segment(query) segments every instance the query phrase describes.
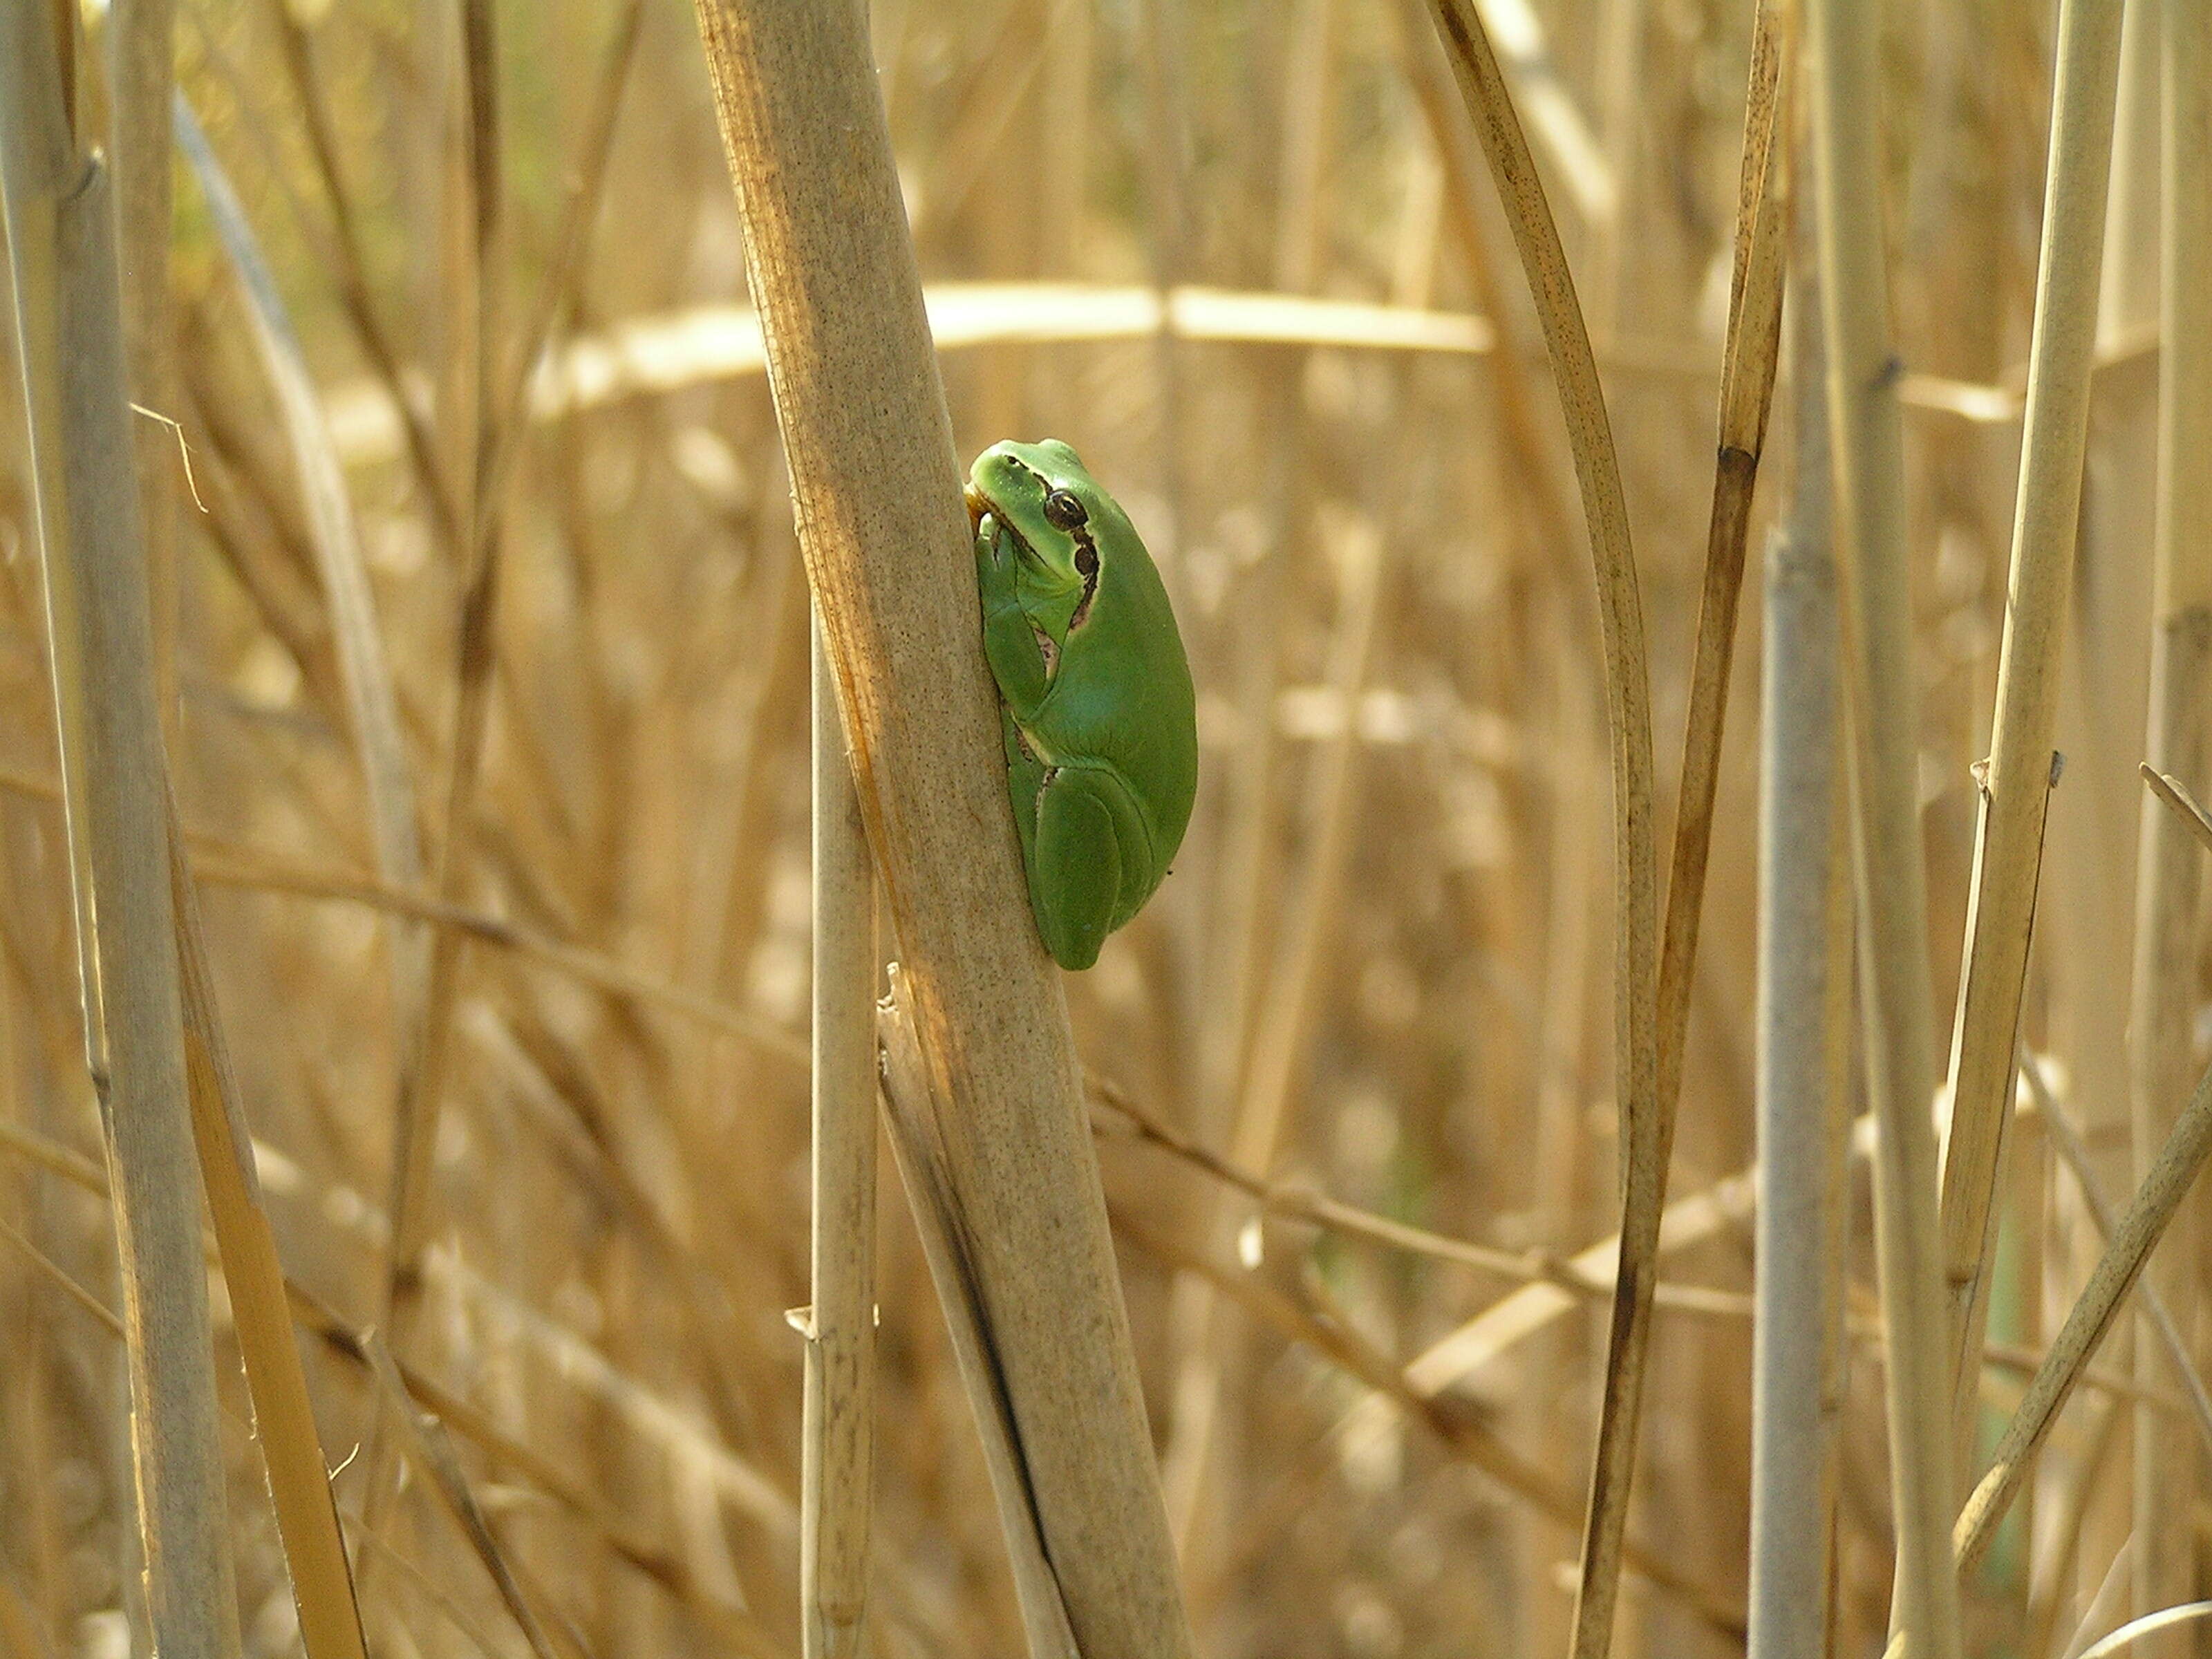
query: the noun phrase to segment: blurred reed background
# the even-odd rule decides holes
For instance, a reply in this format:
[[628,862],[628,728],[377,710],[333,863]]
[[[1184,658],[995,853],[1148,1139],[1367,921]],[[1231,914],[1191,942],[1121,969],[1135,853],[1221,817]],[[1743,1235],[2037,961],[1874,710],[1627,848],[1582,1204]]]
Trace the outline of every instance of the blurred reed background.
[[[801,1343],[785,1311],[807,1302],[808,596],[745,298],[743,240],[688,8],[593,0],[538,6],[183,0],[174,83],[205,146],[180,150],[165,306],[140,280],[165,192],[130,174],[134,142],[161,153],[161,76],[97,72],[132,12],[86,11],[75,118],[155,206],[123,221],[156,685],[236,1098],[295,1300],[307,1384],[372,1641],[380,1652],[796,1653]],[[1068,981],[1194,1622],[1205,1652],[1382,1659],[1564,1652],[1618,1226],[1608,758],[1594,599],[1581,514],[1527,285],[1425,11],[1395,0],[878,0],[876,48],[962,456],[1006,435],[1070,441],[1130,510],[1175,593],[1201,691],[1197,818],[1171,880],[1094,970]],[[109,1310],[125,1304],[86,1063],[24,406],[0,398],[0,1645],[10,1655],[118,1655],[143,1637],[123,1347]],[[1954,997],[1989,750],[2051,102],[2054,9],[2043,0],[1893,9],[1881,59],[1912,577],[1930,959],[1940,1030]],[[2066,614],[2059,748],[2021,1036],[2039,1060],[2042,1106],[2013,1135],[1980,1376],[1984,1441],[2006,1417],[2100,1249],[2044,1124],[2072,1123],[2116,1206],[2130,1190],[2130,968],[2152,623],[2160,151],[2155,11],[2130,7],[2106,225],[2081,544]],[[1674,815],[1711,477],[1753,8],[1734,0],[1489,0],[1594,336],[1639,552],[1664,831]],[[1760,574],[1768,526],[1786,508],[1801,392],[1785,362],[1755,517],[1697,969],[1632,1538],[1670,1568],[1671,1589],[1631,1571],[1614,1651],[1735,1652],[1745,1606],[1749,1479]],[[2027,1499],[1966,1580],[1967,1651],[2039,1658],[2154,1605],[2133,1589],[2136,1446],[2160,1448],[2174,1601],[2199,1583],[2205,1516],[2181,1378],[2131,1381],[2124,1328],[2059,1423]],[[896,1183],[884,1183],[873,1651],[1012,1654],[1020,1627],[963,1394]],[[1850,1166],[1848,1295],[1835,1524],[1833,1652],[1878,1650],[1893,1542],[1863,1158]],[[276,1656],[301,1640],[264,1477],[240,1347],[254,1339],[210,1279],[243,1650]],[[2168,979],[2201,1054],[2205,964],[2192,889]],[[1547,1509],[1465,1455],[1478,1424],[1564,1501]],[[2185,1334],[2206,1291],[2185,1251],[2159,1282]]]

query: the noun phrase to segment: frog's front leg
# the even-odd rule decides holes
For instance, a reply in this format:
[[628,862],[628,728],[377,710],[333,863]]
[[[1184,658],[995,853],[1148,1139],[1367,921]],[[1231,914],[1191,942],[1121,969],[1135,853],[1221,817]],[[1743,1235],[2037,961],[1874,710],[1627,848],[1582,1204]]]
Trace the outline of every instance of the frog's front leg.
[[975,545],[978,581],[984,618],[984,647],[988,661],[1005,702],[1024,716],[1035,709],[1050,688],[1050,673],[1036,632],[1019,600],[1018,554],[992,514],[985,514],[979,522]]
[[1034,800],[1035,830],[1024,847],[1034,913],[1049,955],[1063,968],[1077,971],[1093,966],[1104,939],[1120,919],[1123,870],[1141,861],[1137,849],[1123,848],[1123,828],[1135,811],[1126,786],[1112,773],[1091,767],[1044,768]]

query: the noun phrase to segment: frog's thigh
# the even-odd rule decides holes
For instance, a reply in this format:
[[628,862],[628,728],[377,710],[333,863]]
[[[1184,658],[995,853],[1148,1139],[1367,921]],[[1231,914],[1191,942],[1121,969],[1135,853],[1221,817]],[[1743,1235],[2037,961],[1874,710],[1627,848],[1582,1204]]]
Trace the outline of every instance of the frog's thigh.
[[1080,767],[1058,770],[1040,793],[1030,872],[1034,908],[1047,950],[1063,968],[1083,970],[1094,963],[1116,911],[1122,876],[1121,848],[1116,828],[1115,796],[1127,793],[1111,775]]

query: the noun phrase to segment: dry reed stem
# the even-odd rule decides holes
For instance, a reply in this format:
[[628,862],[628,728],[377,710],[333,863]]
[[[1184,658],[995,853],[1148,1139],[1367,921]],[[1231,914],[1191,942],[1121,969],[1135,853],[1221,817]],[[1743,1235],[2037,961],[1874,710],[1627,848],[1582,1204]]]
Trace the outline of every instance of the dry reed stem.
[[1960,1571],[1976,1567],[2060,1409],[2107,1334],[2123,1301],[2212,1150],[2212,1070],[2203,1075],[2107,1243],[2085,1288],[2074,1304],[2001,1440],[1990,1467],[1957,1518],[1954,1540]]
[[2212,1601],[2195,1601],[2159,1609],[2130,1620],[2081,1650],[2075,1659],[2107,1659],[2154,1634],[2212,1618]]
[[[1460,120],[1452,69],[1427,21],[1425,0],[1398,0],[1399,27],[1405,71],[1423,115],[1425,125],[1445,169],[1449,204],[1476,308],[1498,326],[1502,317],[1479,202],[1480,165],[1473,157],[1466,125]],[[1509,341],[1489,357],[1502,439],[1514,465],[1506,469],[1509,483],[1527,501],[1546,538],[1565,544],[1573,537],[1573,522],[1559,486],[1553,459],[1532,409],[1521,356]]]
[[811,629],[813,909],[811,1304],[806,1317],[800,1587],[805,1650],[809,1659],[857,1655],[862,1649],[867,1597],[873,1469],[877,1066],[872,876],[842,738],[835,689],[817,629]]
[[276,28],[280,49],[300,102],[310,150],[332,216],[335,246],[323,263],[336,282],[339,301],[374,375],[388,396],[404,441],[404,451],[439,543],[458,551],[462,541],[461,509],[455,501],[430,426],[410,392],[398,350],[377,310],[369,283],[356,213],[339,163],[335,129],[314,64],[306,27],[293,8],[279,1],[264,8]]
[[[436,859],[435,890],[442,901],[457,904],[474,869],[474,813],[489,713],[501,557],[501,516],[495,498],[502,353],[502,285],[498,269],[503,212],[495,52],[490,0],[461,0],[463,58],[469,118],[466,127],[475,316],[474,409],[468,447],[476,463],[468,503],[454,672],[454,697],[442,791],[442,832]],[[447,930],[434,935],[420,1026],[402,1035],[414,1044],[400,1078],[392,1133],[389,1210],[392,1228],[386,1306],[391,1340],[408,1346],[419,1286],[419,1260],[428,1237],[437,1132],[449,1056],[453,1011],[462,962],[462,936]],[[382,1460],[371,1456],[371,1491],[384,1487]]]
[[45,587],[52,683],[65,783],[87,1061],[98,1099],[116,1200],[112,1206],[129,1338],[131,1442],[151,1637],[170,1659],[227,1659],[239,1650],[205,1280],[198,1245],[198,1188],[187,1108],[182,1006],[167,874],[166,765],[159,720],[147,574],[132,462],[112,201],[105,163],[81,151],[71,127],[58,27],[73,32],[74,14],[33,4],[9,7],[0,22],[0,210],[7,226]]
[[951,1194],[964,1220],[985,1333],[1015,1425],[1023,1474],[1072,1627],[1087,1659],[1172,1659],[1190,1646],[1062,993],[1035,931],[1006,796],[997,700],[980,653],[969,530],[868,41],[859,11],[701,2],[698,11],[724,143],[744,224],[748,270],[763,320],[802,548],[837,685],[864,823],[890,909]]
[[2045,1522],[2055,1542],[2043,1555],[2048,1569],[2040,1583],[2031,1583],[2024,1653],[2048,1654],[2053,1651],[2057,1619],[2070,1601],[2085,1529],[2100,1474],[2126,1416],[2115,1398],[2102,1402],[2085,1437],[2085,1449],[2070,1479],[2056,1495],[2039,1495],[2039,1505],[2055,1505],[2056,1520]]
[[514,1565],[501,1550],[471,1490],[441,1423],[431,1414],[419,1411],[386,1342],[373,1332],[362,1341],[371,1373],[381,1390],[386,1414],[399,1427],[401,1449],[420,1477],[433,1490],[495,1584],[501,1600],[537,1659],[558,1659],[545,1626],[520,1585]]
[[562,322],[573,308],[592,231],[603,198],[609,162],[642,20],[643,0],[624,0],[603,54],[578,161],[566,189],[547,269],[511,349],[503,383],[495,388],[478,495],[477,538],[480,560],[503,527],[508,483],[526,435],[532,392],[543,356]]
[[[1249,1274],[1176,1246],[1118,1207],[1115,1212],[1116,1233],[1166,1265],[1197,1275],[1222,1295],[1289,1340],[1307,1346],[1388,1400],[1451,1450],[1562,1527],[1572,1528],[1581,1518],[1571,1492],[1548,1473],[1499,1439],[1472,1413],[1461,1411],[1417,1385],[1410,1376],[1341,1319],[1314,1313]],[[1674,1597],[1723,1636],[1740,1636],[1745,1627],[1741,1608],[1675,1566],[1662,1550],[1624,1540],[1623,1559],[1632,1571]]]
[[[1553,1283],[1531,1284],[1505,1296],[1423,1351],[1406,1368],[1408,1382],[1423,1396],[1433,1396],[1462,1383],[1512,1347],[1582,1304],[1576,1295]],[[1753,1213],[1754,1170],[1745,1170],[1671,1203],[1663,1213],[1656,1254],[1656,1260],[1741,1225]],[[1601,1240],[1567,1260],[1566,1267],[1577,1279],[1601,1282],[1617,1273],[1620,1243],[1617,1236]]]
[[807,1064],[805,1039],[760,1013],[700,994],[655,974],[596,951],[548,939],[509,921],[392,889],[364,874],[307,868],[228,845],[194,839],[210,851],[194,855],[194,873],[204,882],[363,905],[413,918],[549,966],[609,994],[659,1008],[744,1042],[778,1064],[795,1070]]
[[[1550,481],[1553,461],[1521,400],[1527,396],[1517,349],[1501,349],[1494,307],[1482,300],[1469,312],[1190,284],[1169,289],[1111,283],[951,281],[929,283],[924,293],[934,343],[940,354],[1017,343],[1092,343],[1146,338],[1165,329],[1181,341],[1343,347],[1352,349],[1480,357],[1496,381],[1502,436],[1512,453],[1508,483],[1528,500],[1547,536],[1565,539],[1574,532]],[[617,403],[765,374],[765,357],[757,312],[744,305],[720,301],[623,319],[548,350],[532,368],[526,412],[532,422],[551,422]],[[406,455],[392,392],[374,375],[337,382],[327,392],[328,417],[343,459],[364,467]],[[2009,425],[2022,415],[2020,389],[1907,373],[1898,385],[1905,406],[1977,426]],[[1624,340],[1598,355],[1609,374],[1645,385],[1692,385],[1717,379],[1710,363],[1664,345]],[[2142,353],[2135,345],[2099,356],[2100,373],[2137,362]],[[1474,216],[1453,186],[1455,226]]]
[[1929,1113],[1934,1062],[1918,783],[1918,730],[1896,379],[1901,368],[1890,347],[1881,205],[1881,87],[1875,14],[1838,0],[1810,0],[1806,42],[1812,70],[1821,301],[1838,523],[1844,648],[1854,757],[1855,840],[1869,1084],[1877,1120],[1875,1195],[1877,1256],[1887,1364],[1885,1370],[1899,1615],[1926,1659],[1959,1659],[1958,1596],[1948,1547],[1952,1481],[1943,1292],[1938,1231],[1936,1148]]
[[[1648,1316],[1664,1184],[1665,1127],[1659,1103],[1655,988],[1657,908],[1649,674],[1628,518],[1597,371],[1562,245],[1489,37],[1470,0],[1432,0],[1432,12],[1515,234],[1546,339],[1575,460],[1595,569],[1603,642],[1615,821],[1615,1068],[1622,1125],[1623,1182],[1621,1249],[1613,1314],[1615,1329]],[[1574,1648],[1577,1659],[1598,1659],[1609,1647],[1643,1382],[1643,1347],[1614,1339],[1607,1369],[1576,1600]]]
[[2173,775],[2160,771],[2148,762],[2141,763],[2138,772],[2152,792],[2177,815],[2180,823],[2209,851],[2212,851],[2212,815],[2197,800],[2187,785]]
[[[1796,420],[1795,489],[1786,523],[1776,532],[1767,555],[1762,721],[1759,963],[1758,1149],[1761,1174],[1755,1262],[1749,1652],[1759,1659],[1810,1659],[1824,1651],[1829,1628],[1832,1534],[1840,1398],[1831,1398],[1839,1360],[1845,1234],[1850,954],[1839,664],[1832,501],[1811,204],[1793,192],[1790,345]],[[1799,147],[1793,179],[1810,179]],[[1793,138],[1808,130],[1801,114],[1792,118]]]
[[[168,113],[174,72],[175,0],[117,0],[106,21],[110,108],[107,143],[114,179],[128,386],[134,405],[155,411],[171,411],[176,386],[174,313],[170,289],[173,175]],[[165,722],[173,718],[177,700],[178,559],[178,476],[174,447],[159,425],[149,419],[133,429],[142,535],[148,568],[157,706]]]
[[265,1212],[206,957],[194,890],[172,802],[170,815],[169,862],[181,975],[187,1079],[200,1170],[252,1404],[255,1439],[265,1470],[307,1659],[365,1659],[366,1648],[349,1568],[287,1302],[284,1273]]
[[2061,6],[2045,196],[2020,473],[1991,753],[1980,789],[1980,819],[1949,1075],[1952,1109],[1942,1157],[1942,1232],[1954,1372],[1954,1433],[1963,1465],[1978,1417],[1975,1353],[1987,1322],[1985,1264],[1995,1241],[1995,1199],[2014,1091],[2014,1060],[2041,864],[2046,811],[2058,763],[2051,745],[2058,702],[2058,669],[2079,521],[2119,56],[2121,7],[2101,0],[2068,0]]
[[[735,1650],[756,1659],[783,1659],[785,1653],[746,1613],[713,1598],[679,1557],[643,1539],[596,1489],[567,1474],[545,1456],[500,1429],[484,1412],[412,1367],[398,1366],[408,1394],[423,1407],[507,1470],[518,1474],[595,1533],[612,1553],[658,1584]],[[366,1380],[374,1381],[374,1365],[362,1334],[310,1291],[287,1277],[283,1283],[291,1321]],[[99,1166],[65,1148],[0,1123],[0,1146],[105,1201],[109,1188]],[[47,1278],[119,1340],[125,1335],[123,1320],[2,1219],[0,1227]],[[784,1514],[779,1533],[795,1532],[795,1517]],[[220,1258],[212,1238],[205,1251],[211,1264]],[[671,1455],[685,1455],[672,1445]]]
[[994,1358],[988,1312],[976,1274],[972,1233],[957,1194],[930,1101],[927,1069],[908,1002],[905,975],[896,963],[890,966],[890,994],[878,1007],[876,1027],[881,1042],[883,1117],[977,1429],[1008,1553],[1030,1659],[1082,1659],[1040,1515],[1024,1478],[1021,1432]]
[[[2100,1241],[2108,1240],[2118,1220],[2095,1172],[2087,1146],[2051,1089],[2040,1064],[2023,1043],[2017,1064],[2048,1134],[2075,1181]],[[2206,1450],[2212,1453],[2212,1393],[2209,1393],[2166,1301],[2148,1277],[2139,1286],[2148,1324],[2166,1353],[2175,1376],[2180,1381]]]
[[[1590,1529],[1583,1561],[1585,1597],[1590,1572],[1607,1571],[1602,1528],[1626,1523],[1657,1279],[1657,1235],[1674,1139],[1750,512],[1778,357],[1788,223],[1780,152],[1786,131],[1788,53],[1778,9],[1763,2],[1757,9],[1748,79],[1730,297],[1719,406],[1717,456],[1656,983],[1656,1085],[1649,1144],[1631,1146],[1631,1157],[1648,1159],[1656,1184],[1646,1205],[1623,1208],[1623,1279],[1629,1291],[1609,1330],[1604,1419],[1601,1421],[1598,1469],[1616,1471],[1615,1486],[1594,1481]],[[1601,1655],[1610,1644],[1609,1610],[1577,1622],[1578,1650]],[[1607,1503],[1618,1508],[1620,1522],[1601,1513]]]
[[[1729,314],[1724,345],[1717,461],[1657,981],[1659,1194],[1663,1201],[1680,1086],[1751,507],[1779,354],[1788,217],[1780,150],[1788,107],[1785,79],[1790,56],[1776,0],[1761,0],[1756,15],[1747,105]],[[1648,1318],[1640,1316],[1616,1328],[1624,1346],[1648,1340]],[[1624,1364],[1626,1352],[1615,1352],[1610,1364]]]
[[[1613,1285],[1609,1273],[1589,1271],[1548,1249],[1508,1249],[1445,1236],[1361,1209],[1305,1186],[1279,1184],[1210,1152],[1177,1131],[1109,1080],[1086,1072],[1086,1091],[1096,1103],[1127,1119],[1134,1135],[1251,1199],[1262,1212],[1407,1253],[1422,1255],[1527,1283],[1552,1285],[1587,1300],[1611,1297]],[[1660,1284],[1658,1303],[1690,1307],[1700,1294],[1695,1287]],[[1601,1250],[1607,1260],[1615,1253],[1610,1242]],[[1697,1299],[1694,1304],[1701,1311],[1709,1304]],[[1099,1124],[1102,1135],[1112,1131]]]
[[[2212,298],[2204,276],[2212,256],[2212,208],[2203,186],[2212,166],[2212,11],[2172,0],[2153,14],[2160,20],[2162,82],[2160,376],[2153,537],[2151,677],[2144,750],[2155,788],[2163,774],[2180,780],[2182,795],[2212,786],[2212,483],[2203,462],[2212,453]],[[2185,822],[2145,798],[2140,806],[2129,1048],[2130,1113],[2136,1169],[2142,1170],[2169,1125],[2194,1063],[2200,864]],[[2195,1584],[2194,1543],[2171,1517],[2196,1512],[2209,1465],[2171,1427],[2139,1413],[2136,1426],[2136,1607],[2143,1607],[2187,1596]],[[2177,1217],[2169,1250],[2148,1269],[2143,1288],[2186,1311],[2203,1297],[2203,1205],[2198,1202]],[[2179,1376],[2199,1387],[2192,1369],[2167,1363],[2166,1350],[2137,1337],[2136,1370],[2145,1382],[2164,1384]],[[2194,1650],[2186,1638],[2166,1638],[2154,1650],[2174,1659]]]
[[[758,1659],[787,1659],[787,1650],[772,1641],[750,1614],[714,1599],[680,1557],[641,1537],[595,1488],[564,1473],[544,1455],[502,1431],[483,1411],[411,1367],[400,1364],[398,1369],[410,1399],[507,1470],[520,1476],[594,1532],[613,1553],[657,1584],[734,1650]],[[364,1378],[374,1382],[374,1364],[362,1334],[303,1287],[288,1284],[294,1321]]]

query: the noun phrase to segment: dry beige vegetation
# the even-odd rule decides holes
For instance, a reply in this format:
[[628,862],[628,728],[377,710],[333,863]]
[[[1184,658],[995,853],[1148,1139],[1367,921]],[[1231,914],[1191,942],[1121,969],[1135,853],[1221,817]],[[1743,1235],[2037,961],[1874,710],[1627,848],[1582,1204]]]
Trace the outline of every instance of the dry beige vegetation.
[[[112,133],[123,214],[151,656],[216,1014],[371,1645],[380,1655],[798,1654],[802,1341],[786,1311],[808,1303],[809,593],[696,21],[687,7],[556,0],[544,6],[185,0],[174,82],[206,134],[176,162],[166,292],[156,182],[132,173],[167,142],[159,74],[97,72],[160,4],[86,9],[74,112],[82,139]],[[1129,507],[1174,590],[1200,690],[1198,814],[1172,878],[1093,969],[1067,981],[1159,1467],[1199,1650],[1233,1657],[1565,1652],[1605,1371],[1620,1188],[1606,661],[1574,470],[1528,285],[1427,12],[1389,0],[878,0],[874,46],[955,434],[1071,440]],[[2076,558],[2062,439],[2040,496],[2061,782],[2034,846],[2003,872],[2039,911],[2018,1030],[2048,1089],[2018,1116],[2005,1155],[1987,1280],[1988,1346],[1960,1417],[1974,1475],[2087,1277],[2100,1243],[2055,1143],[2077,1130],[2105,1193],[2124,1205],[2202,1052],[2204,937],[2190,842],[2138,868],[2139,762],[2203,790],[2203,684],[2148,741],[2155,532],[2182,480],[2157,466],[2160,37],[2154,10],[2119,52],[2110,205],[2069,232],[2103,281],[2051,303],[2080,342],[2088,425]],[[135,1289],[88,1079],[27,405],[0,397],[0,1654],[145,1652],[125,1359]],[[1944,1068],[1991,750],[2057,47],[2042,0],[1895,8],[1881,39],[1880,185],[1902,413],[1910,749],[1926,876],[1932,1087]],[[1605,388],[1650,648],[1658,869],[1679,811],[1752,52],[1749,0],[1485,0],[1565,241]],[[1750,1539],[1763,577],[1822,388],[1806,365],[1817,330],[1791,325],[1750,531],[1614,1652],[1740,1650]],[[2012,1517],[1962,1585],[1964,1652],[2052,1657],[2203,1583],[2203,1441],[2180,1373],[2125,1318],[2059,1419]],[[884,1164],[870,1653],[1012,1654],[1023,1640],[964,1391],[901,1188]],[[1833,1168],[1848,1242],[1827,1480],[1832,1652],[1879,1651],[1899,1530],[1866,1145]],[[266,1277],[209,1279],[226,1511],[210,1522],[252,1659],[301,1647],[241,1353],[283,1326]],[[2192,1200],[2153,1271],[2184,1334],[2206,1283]],[[1810,81],[1773,175],[1811,270]],[[2165,574],[2159,603],[2185,643],[2192,576]],[[1776,1316],[1817,1354],[1816,1306]]]

